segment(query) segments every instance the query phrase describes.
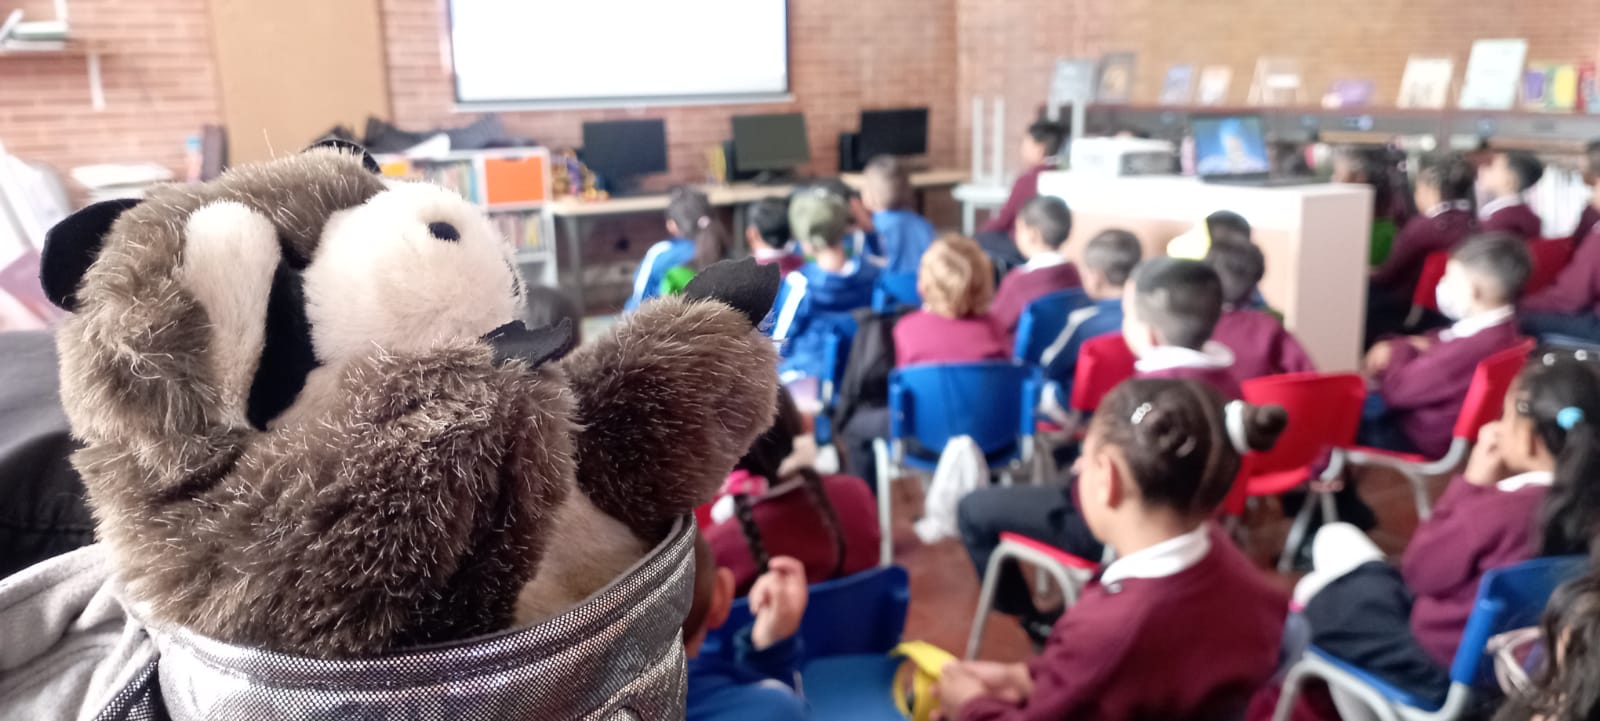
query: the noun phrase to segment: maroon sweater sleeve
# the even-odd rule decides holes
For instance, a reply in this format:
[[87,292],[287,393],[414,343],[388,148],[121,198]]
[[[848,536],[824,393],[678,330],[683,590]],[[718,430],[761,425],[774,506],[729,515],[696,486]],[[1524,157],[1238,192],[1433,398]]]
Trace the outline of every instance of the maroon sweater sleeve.
[[1401,410],[1426,406],[1445,401],[1453,394],[1460,393],[1456,384],[1435,382],[1440,378],[1457,371],[1450,368],[1452,353],[1435,333],[1430,335],[1435,343],[1427,352],[1418,352],[1404,337],[1389,341],[1393,347],[1390,363],[1380,377],[1379,388],[1386,405],[1393,409]]
[[1102,718],[1106,693],[1117,679],[1132,648],[1133,634],[1126,623],[1109,622],[1108,614],[1098,612],[1097,607],[1109,601],[1105,595],[1086,596],[1057,624],[1043,653],[1029,663],[1034,688],[1031,696],[1023,704],[1014,704],[991,698],[980,698],[964,704],[958,715],[959,721],[1055,721],[1061,719],[1088,721]]
[[1277,367],[1284,373],[1312,372],[1316,370],[1315,365],[1296,337],[1285,328],[1280,328],[1278,333],[1277,352]]
[[995,232],[1012,233],[1018,213],[1024,204],[1038,195],[1038,178],[1044,167],[1040,166],[1030,169],[1017,178],[1003,207],[981,228],[981,232]]
[[1587,237],[1600,219],[1600,211],[1592,205],[1586,205],[1581,213],[1573,233],[1570,239],[1575,247]]
[[1600,242],[1589,242],[1578,245],[1573,258],[1561,272],[1553,285],[1523,300],[1521,310],[1525,312],[1541,312],[1564,313],[1592,312],[1595,305],[1597,280],[1600,275]]
[[1499,539],[1483,532],[1484,519],[1478,514],[1470,513],[1470,506],[1487,494],[1499,493],[1496,489],[1473,485],[1460,476],[1455,476],[1435,507],[1431,517],[1420,525],[1406,548],[1401,567],[1402,574],[1408,587],[1416,594],[1430,596],[1447,593],[1479,575],[1480,559],[1493,550]]
[[1411,219],[1397,236],[1390,254],[1383,264],[1372,272],[1371,281],[1375,286],[1386,287],[1405,286],[1416,282],[1427,255],[1435,249],[1430,237],[1430,219],[1423,217]]

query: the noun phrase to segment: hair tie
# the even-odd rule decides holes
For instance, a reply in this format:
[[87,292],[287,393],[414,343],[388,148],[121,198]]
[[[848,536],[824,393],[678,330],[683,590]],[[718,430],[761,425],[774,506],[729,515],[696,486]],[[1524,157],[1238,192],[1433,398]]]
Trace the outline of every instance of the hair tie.
[[1584,412],[1580,408],[1569,406],[1559,410],[1555,418],[1557,425],[1566,431],[1570,431],[1578,424],[1584,420]]
[[1245,426],[1245,413],[1247,406],[1245,402],[1238,400],[1234,400],[1225,405],[1225,426],[1231,445],[1238,454],[1245,455],[1251,451]]
[[1152,409],[1152,404],[1147,402],[1142,404],[1135,409],[1130,418],[1130,423],[1135,426],[1141,423],[1144,418]]
[[709,227],[711,222],[710,218],[707,216],[703,216],[698,219],[697,223],[698,227],[703,229]]

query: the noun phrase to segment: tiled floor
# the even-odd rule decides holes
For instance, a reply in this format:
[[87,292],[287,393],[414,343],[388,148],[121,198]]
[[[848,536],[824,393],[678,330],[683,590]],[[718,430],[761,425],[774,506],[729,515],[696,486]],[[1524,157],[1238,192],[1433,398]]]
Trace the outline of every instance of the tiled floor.
[[[909,530],[910,512],[904,510],[916,508],[917,487],[906,478],[897,494],[896,544],[898,561],[909,570],[912,599],[904,638],[928,641],[959,655],[964,652],[977,600],[980,580],[958,540],[948,540],[929,546],[919,545]],[[1380,525],[1371,534],[1380,547],[1391,554],[1398,554],[1415,529],[1417,521],[1410,488],[1399,474],[1380,470],[1364,471],[1360,485],[1362,497],[1375,509]],[[1273,570],[1278,552],[1290,525],[1270,498],[1246,516],[1247,551],[1268,575],[1279,582],[1287,592],[1299,575],[1282,575]],[[1003,661],[1022,661],[1031,654],[1031,647],[1018,626],[1010,618],[995,614],[988,619],[979,658]],[[1434,498],[1439,494],[1446,479],[1435,479]]]

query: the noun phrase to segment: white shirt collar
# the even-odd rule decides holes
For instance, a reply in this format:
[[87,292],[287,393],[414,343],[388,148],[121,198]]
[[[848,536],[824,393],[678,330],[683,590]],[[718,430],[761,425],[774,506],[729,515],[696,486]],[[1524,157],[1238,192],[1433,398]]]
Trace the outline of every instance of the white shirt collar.
[[1526,204],[1520,195],[1511,195],[1487,202],[1480,208],[1479,213],[1480,219],[1486,219],[1500,210]]
[[1515,307],[1508,305],[1486,311],[1470,317],[1461,319],[1440,334],[1440,340],[1447,341],[1470,337],[1486,329],[1512,321]]
[[1146,548],[1114,561],[1105,568],[1100,577],[1101,584],[1108,586],[1129,578],[1148,579],[1162,578],[1175,575],[1192,567],[1202,560],[1211,550],[1210,530],[1205,523],[1192,531]]
[[1468,200],[1456,200],[1442,203],[1429,210],[1426,214],[1427,217],[1435,217],[1447,211],[1452,210],[1471,211],[1472,207],[1472,202]]
[[1135,368],[1139,373],[1148,373],[1180,368],[1230,368],[1234,363],[1234,356],[1231,350],[1218,342],[1208,341],[1200,350],[1196,350],[1177,346],[1158,346],[1136,361]]
[[790,254],[789,250],[785,248],[773,248],[769,247],[755,251],[754,258],[758,260],[765,260],[782,258]]
[[1058,266],[1066,263],[1067,259],[1058,252],[1048,252],[1035,256],[1027,261],[1024,268],[1030,271],[1050,267]]
[[1549,471],[1529,471],[1499,481],[1495,486],[1500,492],[1514,492],[1528,486],[1549,486],[1553,484],[1553,473]]

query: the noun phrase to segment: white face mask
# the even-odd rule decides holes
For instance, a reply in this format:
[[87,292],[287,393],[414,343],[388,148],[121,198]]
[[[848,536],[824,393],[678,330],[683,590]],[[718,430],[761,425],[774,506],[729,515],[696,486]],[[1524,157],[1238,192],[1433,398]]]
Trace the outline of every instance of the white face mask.
[[1448,275],[1436,286],[1435,297],[1439,312],[1452,321],[1463,319],[1470,309],[1470,299],[1467,294],[1469,290],[1455,280],[1453,275]]

